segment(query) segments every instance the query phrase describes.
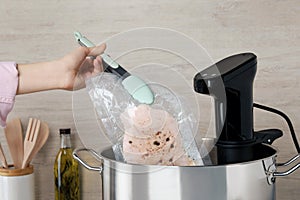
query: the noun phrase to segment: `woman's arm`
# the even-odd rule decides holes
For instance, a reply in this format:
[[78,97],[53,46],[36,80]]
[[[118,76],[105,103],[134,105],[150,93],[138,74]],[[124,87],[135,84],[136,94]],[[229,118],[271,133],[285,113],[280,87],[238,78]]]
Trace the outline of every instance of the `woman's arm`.
[[16,92],[18,85],[18,72],[16,68],[16,63],[14,62],[0,62],[0,126],[5,126],[8,113],[12,110],[15,98]]
[[[102,45],[92,48],[80,47],[76,49],[62,58],[57,60],[46,62],[31,64],[17,64],[14,62],[0,62],[0,126],[5,127],[7,116],[13,107],[16,94],[23,94],[55,89],[59,89],[70,90],[84,88],[85,80],[88,77],[103,71],[102,60],[99,55],[103,53],[106,47],[104,43]],[[93,59],[89,58],[90,55]]]

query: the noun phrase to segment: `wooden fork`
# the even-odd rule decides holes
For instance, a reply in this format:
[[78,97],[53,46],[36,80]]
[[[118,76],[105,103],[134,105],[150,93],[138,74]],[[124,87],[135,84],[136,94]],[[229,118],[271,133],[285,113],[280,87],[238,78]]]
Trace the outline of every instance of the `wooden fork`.
[[40,121],[40,120],[30,118],[29,121],[27,129],[26,134],[24,141],[24,155],[22,165],[22,169],[26,168],[28,165],[30,155],[34,148],[35,147],[39,132],[41,122]]

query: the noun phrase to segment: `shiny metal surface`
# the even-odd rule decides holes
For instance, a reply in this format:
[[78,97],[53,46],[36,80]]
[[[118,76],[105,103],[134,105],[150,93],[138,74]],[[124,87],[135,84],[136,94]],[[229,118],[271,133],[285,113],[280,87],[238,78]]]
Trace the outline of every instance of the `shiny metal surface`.
[[300,158],[300,154],[298,154],[286,162],[284,163],[277,163],[276,166],[287,166],[293,163],[298,159]]
[[[282,177],[287,176],[294,172],[295,171],[299,168],[300,168],[300,162],[298,162],[298,163],[286,171],[282,172],[275,171],[272,175],[275,177]],[[288,166],[290,165],[300,158],[300,154],[298,154],[286,162],[284,163],[277,163],[276,166],[279,167],[284,166]]]
[[[84,166],[90,170],[98,171],[102,177],[102,190],[103,200],[203,200],[271,200],[275,199],[275,181],[277,176],[285,176],[299,168],[299,164],[284,172],[277,172],[276,155],[277,151],[270,145],[262,145],[258,150],[263,152],[258,155],[258,159],[248,162],[234,164],[220,165],[184,167],[185,166],[168,166],[138,165],[128,164],[116,161],[111,147],[103,150],[100,157],[95,151],[88,149],[78,149],[74,151],[73,156]],[[101,160],[103,166],[93,167],[85,163],[77,154],[81,151],[89,151],[97,160]],[[300,156],[297,156],[291,160],[295,161]]]
[[148,166],[127,164],[114,161],[113,153],[111,149],[103,150],[101,155],[104,159],[102,176],[103,178],[103,199],[106,200],[198,200],[200,199],[207,200],[268,200],[275,199],[275,184],[269,183],[265,170],[264,163],[268,163],[274,166],[275,154],[263,159],[245,163],[228,165],[223,165],[199,167],[157,166]]
[[294,172],[295,171],[299,168],[300,168],[300,163],[297,164],[288,170],[283,172],[274,172],[273,175],[275,177],[282,177],[287,176]]
[[98,166],[91,166],[85,162],[79,157],[78,153],[82,151],[86,151],[92,153],[90,154],[94,156],[93,157],[97,159],[97,160],[102,162],[103,161],[101,157],[93,150],[91,149],[82,148],[78,149],[75,149],[73,152],[73,158],[76,160],[86,168],[89,170],[94,171],[96,171],[100,173],[101,175],[103,168],[102,166],[96,167]]

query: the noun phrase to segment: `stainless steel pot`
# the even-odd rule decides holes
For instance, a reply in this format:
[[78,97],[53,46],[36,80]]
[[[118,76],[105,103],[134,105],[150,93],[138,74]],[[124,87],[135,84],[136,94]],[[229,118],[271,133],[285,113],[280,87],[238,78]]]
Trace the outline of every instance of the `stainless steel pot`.
[[[262,144],[257,150],[256,160],[248,162],[223,165],[201,166],[167,166],[139,165],[129,164],[116,161],[111,147],[103,150],[99,156],[94,150],[88,149],[78,149],[73,152],[73,157],[88,169],[99,172],[102,177],[102,192],[103,200],[200,200],[268,200],[275,199],[275,181],[276,177],[286,176],[290,174],[300,167],[300,162],[285,172],[278,172],[277,169],[281,166],[286,166],[291,164],[297,160],[300,156],[299,154],[284,164],[276,164],[276,156],[277,152],[275,148],[269,145]],[[92,167],[80,158],[78,153],[82,151],[88,151],[102,162],[102,166]]]

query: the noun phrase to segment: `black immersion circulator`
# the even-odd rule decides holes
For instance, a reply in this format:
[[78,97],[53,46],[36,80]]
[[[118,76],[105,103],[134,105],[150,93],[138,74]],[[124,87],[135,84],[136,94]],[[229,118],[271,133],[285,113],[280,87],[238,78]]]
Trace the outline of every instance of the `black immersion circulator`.
[[260,131],[259,134],[254,134],[253,125],[253,83],[257,68],[257,61],[256,56],[252,53],[243,53],[228,57],[207,68],[199,73],[194,78],[194,88],[196,92],[209,95],[214,97],[216,128],[216,132],[220,133],[217,144],[218,164],[224,164],[241,162],[253,160],[256,158],[256,152],[259,151],[261,143],[271,134],[271,135],[275,133],[276,137],[280,137],[283,134],[275,130]]

